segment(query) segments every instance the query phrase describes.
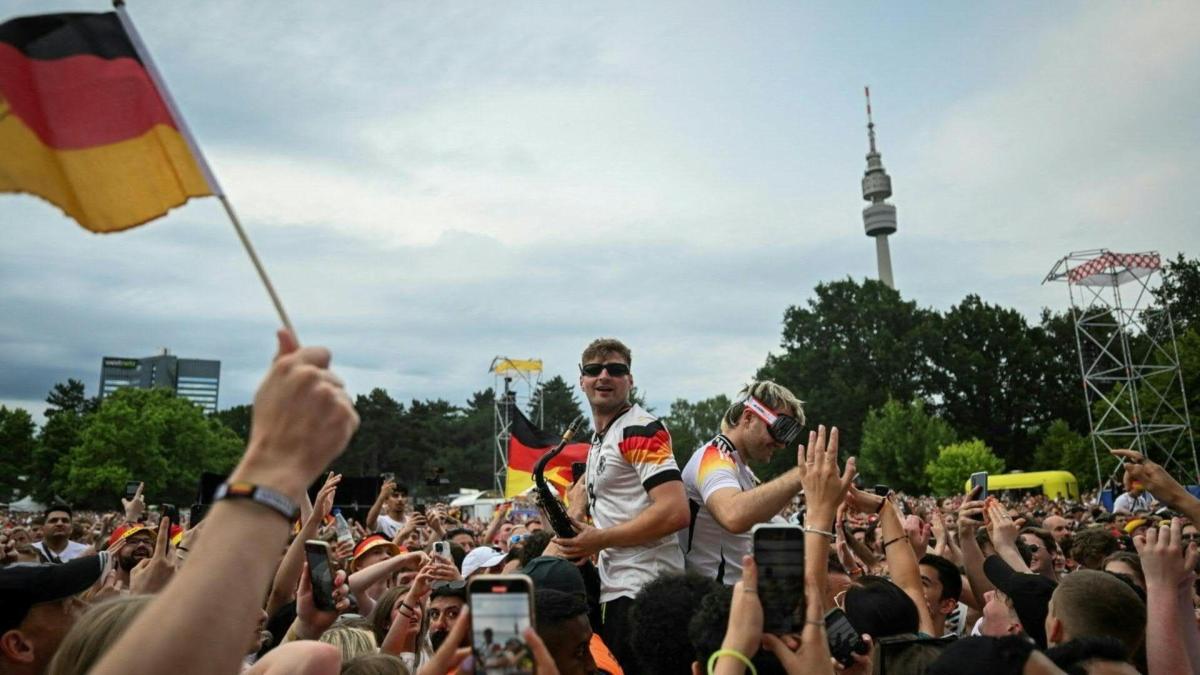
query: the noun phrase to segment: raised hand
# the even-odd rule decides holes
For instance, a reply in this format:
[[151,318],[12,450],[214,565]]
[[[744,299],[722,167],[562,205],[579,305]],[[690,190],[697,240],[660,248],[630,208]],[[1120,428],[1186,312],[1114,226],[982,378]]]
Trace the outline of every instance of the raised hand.
[[843,500],[852,483],[855,473],[855,460],[852,456],[846,463],[845,470],[840,473],[838,467],[838,429],[833,427],[826,440],[826,428],[821,424],[815,432],[810,432],[808,447],[801,445],[798,454],[801,459],[798,467],[808,509],[807,513],[813,527],[831,528],[838,504]]
[[153,594],[163,589],[171,579],[175,571],[175,566],[168,554],[170,547],[170,520],[165,516],[160,519],[154,550],[150,558],[140,561],[130,572],[130,591],[135,594]]
[[333,576],[333,589],[334,610],[328,611],[319,609],[314,605],[311,578],[307,562],[305,562],[297,589],[296,598],[297,624],[297,636],[303,639],[316,639],[333,624],[338,615],[348,610],[350,605],[349,598],[350,591],[345,571],[338,571]]
[[139,483],[138,487],[132,499],[121,499],[125,514],[125,521],[128,523],[138,523],[146,508],[144,497],[143,495],[144,483]]
[[1180,511],[1180,503],[1195,500],[1162,466],[1146,458],[1139,452],[1128,449],[1111,450],[1112,455],[1122,459],[1124,463],[1125,476],[1130,480],[1136,480],[1142,482],[1148,491],[1158,500]]

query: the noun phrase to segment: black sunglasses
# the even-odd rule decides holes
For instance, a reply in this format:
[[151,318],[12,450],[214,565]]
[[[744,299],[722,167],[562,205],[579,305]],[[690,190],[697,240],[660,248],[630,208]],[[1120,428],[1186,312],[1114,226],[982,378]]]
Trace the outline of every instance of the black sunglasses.
[[607,370],[608,374],[613,377],[622,377],[630,374],[630,366],[626,364],[618,362],[611,362],[607,363],[592,363],[581,365],[580,370],[582,374],[591,377],[599,377],[603,371]]
[[437,590],[448,588],[455,591],[465,589],[467,584],[466,580],[459,579],[450,581],[443,580],[435,581],[431,586],[432,589]]

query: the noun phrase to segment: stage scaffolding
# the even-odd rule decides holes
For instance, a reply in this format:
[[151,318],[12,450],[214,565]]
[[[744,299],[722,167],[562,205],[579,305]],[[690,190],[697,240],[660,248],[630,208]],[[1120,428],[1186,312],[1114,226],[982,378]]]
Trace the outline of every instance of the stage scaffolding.
[[[542,383],[542,359],[512,359],[502,356],[496,356],[488,370],[493,376],[493,389],[495,393],[494,416],[494,444],[493,471],[495,488],[503,495],[505,491],[505,481],[508,463],[508,446],[511,412],[514,406],[529,402]],[[540,405],[530,416],[536,419],[539,426],[543,423],[543,411]]]

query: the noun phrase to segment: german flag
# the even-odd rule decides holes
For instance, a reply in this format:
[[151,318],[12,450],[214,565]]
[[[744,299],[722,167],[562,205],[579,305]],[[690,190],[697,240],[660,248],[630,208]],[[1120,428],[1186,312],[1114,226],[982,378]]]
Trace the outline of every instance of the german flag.
[[100,233],[119,231],[151,221],[192,198],[214,193],[155,83],[117,16],[111,12],[43,15],[17,18],[0,25],[0,192],[21,192],[37,195],[57,206],[86,229]]
[[[508,445],[508,463],[505,486],[505,497],[512,497],[522,493],[533,485],[532,468],[541,456],[559,443],[561,436],[537,428],[516,406],[512,406],[512,415]],[[586,461],[590,444],[577,442],[567,444],[561,453],[547,464],[544,474],[548,482],[556,486],[561,494],[571,483],[571,463]]]

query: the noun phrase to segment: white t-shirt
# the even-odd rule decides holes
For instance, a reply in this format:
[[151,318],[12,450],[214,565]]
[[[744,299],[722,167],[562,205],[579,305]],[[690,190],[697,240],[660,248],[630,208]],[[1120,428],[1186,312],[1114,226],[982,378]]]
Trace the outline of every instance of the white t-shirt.
[[88,550],[88,546],[81,543],[69,540],[65,549],[57,554],[52,553],[46,546],[44,540],[33,543],[32,546],[39,551],[46,560],[62,562],[66,562],[82,556],[84,552]]
[[718,523],[707,506],[708,499],[718,490],[732,488],[742,491],[753,489],[760,481],[743,461],[731,441],[722,433],[693,453],[683,471],[682,476],[691,511],[690,527],[678,533],[680,545],[684,551],[687,569],[728,585],[734,585],[741,577],[741,558],[752,551],[751,532],[736,534],[728,531]]
[[406,520],[397,520],[392,518],[385,513],[381,513],[377,518],[377,531],[389,539],[393,539],[397,533],[401,530]]
[[[663,423],[638,405],[633,406],[613,420],[603,435],[594,434],[587,461],[587,487],[590,512],[597,528],[609,528],[630,521],[652,505],[648,492],[658,485],[680,479],[680,473],[673,456],[670,435]],[[676,536],[673,532],[655,541],[632,547],[604,549],[599,555],[601,586],[600,602],[608,602],[621,597],[633,598],[645,584],[665,573],[682,572],[685,564]]]
[[1133,514],[1136,511],[1149,511],[1152,503],[1152,496],[1147,492],[1143,491],[1141,495],[1136,497],[1130,492],[1126,492],[1117,497],[1114,501],[1114,505],[1113,510],[1115,514],[1121,512]]

